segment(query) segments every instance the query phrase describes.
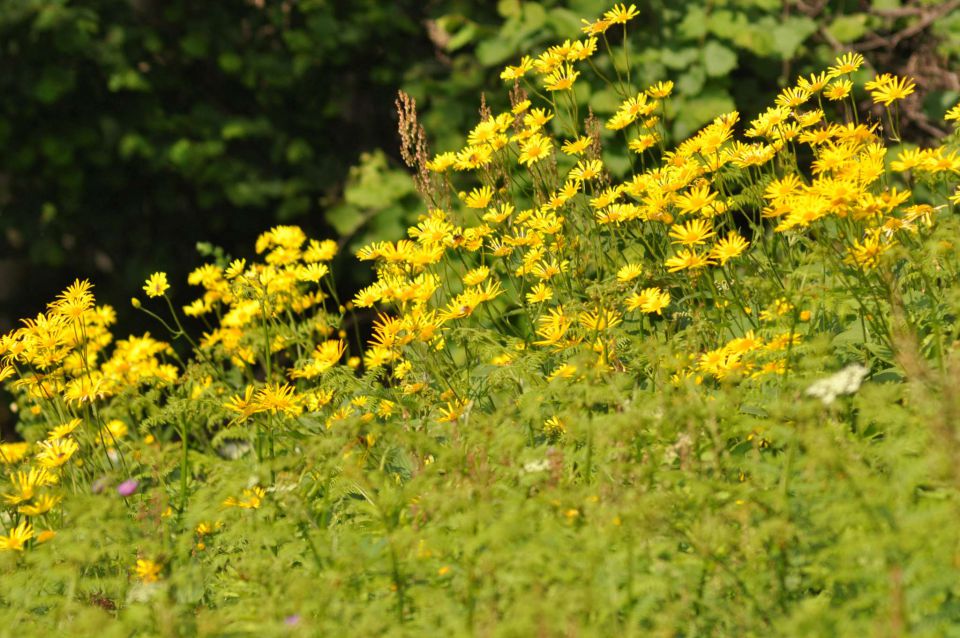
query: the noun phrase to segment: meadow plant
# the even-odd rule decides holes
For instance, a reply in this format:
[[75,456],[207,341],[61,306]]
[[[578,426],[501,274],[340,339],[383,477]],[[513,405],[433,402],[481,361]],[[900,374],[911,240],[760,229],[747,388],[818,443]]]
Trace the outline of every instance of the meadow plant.
[[[0,526],[0,615],[7,626],[81,634],[110,620],[108,633],[310,633],[516,635],[952,635],[960,625],[957,398],[957,275],[958,135],[935,148],[916,149],[900,141],[897,106],[916,89],[910,78],[865,75],[860,54],[844,54],[829,68],[780,91],[771,107],[750,123],[728,112],[673,149],[663,145],[673,84],[667,79],[645,88],[632,83],[628,31],[638,9],[621,4],[584,26],[582,40],[564,42],[503,69],[510,107],[498,113],[485,102],[463,148],[432,154],[410,97],[398,99],[402,145],[426,210],[406,238],[365,245],[356,256],[375,269],[375,280],[349,300],[339,299],[332,269],[338,243],[308,238],[297,226],[276,226],[256,239],[255,257],[214,259],[188,277],[199,297],[181,310],[173,307],[165,273],[151,275],[133,306],[153,315],[171,343],[144,336],[113,340],[114,311],[96,304],[89,282],[77,281],[43,312],[0,340],[0,376],[14,395],[23,441],[0,444],[3,480]],[[603,82],[623,99],[615,116],[602,121],[577,101],[581,82]],[[959,105],[945,119],[960,121]]]

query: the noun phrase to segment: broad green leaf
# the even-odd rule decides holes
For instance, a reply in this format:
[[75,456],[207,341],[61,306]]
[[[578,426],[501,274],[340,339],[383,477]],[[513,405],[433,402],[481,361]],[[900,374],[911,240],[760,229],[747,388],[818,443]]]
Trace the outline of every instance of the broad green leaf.
[[793,57],[800,45],[817,30],[817,24],[812,20],[805,17],[791,16],[772,29],[774,50],[785,60]]
[[707,32],[706,11],[702,7],[695,5],[691,5],[685,15],[683,21],[679,24],[678,29],[680,35],[687,39],[693,40],[697,40],[705,36]]
[[867,22],[868,18],[867,14],[861,13],[858,14],[838,16],[830,25],[827,30],[835,39],[842,43],[851,43],[861,38],[867,31]]
[[716,77],[726,75],[737,66],[737,56],[735,52],[729,48],[715,41],[708,41],[703,50],[703,60],[705,70],[708,76]]
[[665,48],[661,50],[660,61],[667,67],[674,70],[685,69],[695,60],[700,56],[700,52],[698,48],[687,47],[677,49]]
[[677,81],[677,88],[679,92],[687,96],[695,96],[700,93],[706,81],[706,72],[702,65],[693,66],[680,76]]
[[577,38],[582,35],[581,30],[582,23],[578,14],[563,8],[554,8],[549,11],[548,20],[560,38]]
[[476,47],[476,56],[478,61],[483,65],[489,67],[495,66],[503,63],[516,54],[516,48],[510,42],[498,37],[483,41]]
[[710,14],[707,18],[707,30],[722,39],[731,40],[735,38],[738,33],[748,27],[748,21],[746,15],[725,10],[719,10]]

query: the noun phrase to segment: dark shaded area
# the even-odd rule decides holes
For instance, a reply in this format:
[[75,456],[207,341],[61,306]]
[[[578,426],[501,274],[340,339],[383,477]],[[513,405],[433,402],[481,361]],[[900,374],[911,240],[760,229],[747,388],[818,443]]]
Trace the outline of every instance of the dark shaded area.
[[433,46],[422,29],[425,3],[408,1],[194,3],[186,1],[81,0],[73,3],[0,1],[0,312],[0,330],[6,330],[17,318],[39,312],[51,297],[76,276],[94,281],[99,301],[115,304],[130,331],[146,325],[125,309],[127,298],[153,270],[167,270],[175,283],[201,261],[195,250],[196,241],[210,241],[235,254],[248,254],[257,234],[274,223],[297,223],[316,235],[332,235],[321,214],[325,201],[334,200],[347,171],[362,150],[379,147],[394,138],[393,96],[411,59],[430,57]]

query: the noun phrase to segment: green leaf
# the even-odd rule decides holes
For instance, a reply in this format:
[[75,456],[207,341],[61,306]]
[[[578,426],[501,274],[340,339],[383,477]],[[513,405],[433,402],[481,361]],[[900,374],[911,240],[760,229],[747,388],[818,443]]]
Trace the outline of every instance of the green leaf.
[[736,53],[727,47],[715,41],[710,41],[705,46],[703,50],[703,57],[704,67],[708,76],[714,77],[726,75],[737,66],[737,57]]
[[842,43],[851,43],[861,38],[867,31],[867,14],[861,13],[858,14],[838,16],[826,30],[837,40]]
[[455,51],[459,49],[473,41],[477,35],[478,31],[476,23],[472,22],[467,22],[458,30],[457,30],[447,42],[445,48],[449,51]]
[[521,7],[520,0],[498,0],[497,5],[497,10],[499,15],[505,18],[516,16],[521,12]]
[[728,40],[732,40],[736,37],[738,33],[747,28],[749,25],[746,15],[725,10],[719,10],[711,14],[707,19],[707,29],[717,37]]
[[699,57],[699,49],[690,47],[692,48],[685,48],[675,49],[665,48],[661,50],[660,61],[667,67],[671,69],[678,70],[686,68]]
[[63,67],[49,66],[44,68],[34,86],[33,92],[35,96],[40,102],[49,104],[54,102],[73,88],[75,81],[75,74],[69,68]]
[[569,10],[562,8],[555,8],[550,10],[548,17],[549,24],[551,25],[559,38],[576,38],[581,36],[581,24],[579,15]]
[[817,25],[813,20],[803,17],[792,16],[777,24],[771,31],[774,49],[783,60],[793,57],[800,45],[817,30]]
[[127,70],[117,72],[111,75],[108,81],[108,89],[112,92],[117,92],[125,90],[134,91],[149,91],[150,85],[143,77],[143,76],[132,69],[125,69]]
[[694,96],[700,93],[706,81],[706,74],[703,66],[697,65],[691,68],[677,79],[677,88],[679,92],[687,96]]
[[243,59],[235,53],[231,52],[223,52],[218,57],[218,64],[223,71],[229,73],[237,73],[243,68]]
[[688,10],[683,20],[678,27],[679,34],[686,39],[697,40],[706,35],[707,31],[707,26],[706,11],[700,6],[693,5]]
[[476,56],[478,61],[484,66],[491,67],[502,64],[515,54],[516,48],[510,42],[498,37],[482,41],[476,48]]

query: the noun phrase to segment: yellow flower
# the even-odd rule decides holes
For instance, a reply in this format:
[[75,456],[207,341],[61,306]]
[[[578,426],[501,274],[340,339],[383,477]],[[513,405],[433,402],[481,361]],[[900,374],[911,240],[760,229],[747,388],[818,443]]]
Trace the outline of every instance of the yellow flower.
[[46,469],[42,468],[31,467],[28,473],[21,471],[11,475],[9,479],[12,486],[16,491],[13,493],[6,493],[2,496],[8,505],[16,505],[29,501],[35,496],[37,488],[52,485],[57,483],[57,476]]
[[834,66],[829,67],[828,71],[829,77],[835,77],[852,73],[859,69],[865,60],[862,55],[857,53],[848,52],[837,58]]
[[902,172],[920,166],[924,163],[925,157],[923,150],[916,148],[904,148],[899,154],[896,160],[892,162],[890,166],[892,170]]
[[949,201],[955,205],[960,207],[960,186],[958,186],[953,194],[949,197]]
[[32,525],[24,519],[15,527],[10,529],[7,536],[0,536],[0,551],[5,550],[22,551],[26,542],[34,537],[34,531]]
[[544,80],[544,86],[549,91],[562,91],[571,89],[580,72],[574,71],[570,63],[556,69],[548,76]]
[[250,489],[246,489],[242,490],[242,498],[238,499],[234,497],[228,497],[223,503],[223,507],[237,507],[243,509],[258,509],[261,505],[266,493],[263,487],[256,486]]
[[678,272],[684,270],[695,270],[710,265],[711,261],[709,255],[705,253],[699,253],[690,249],[682,249],[676,253],[676,255],[666,260],[665,265],[669,272]]
[[554,117],[554,115],[542,108],[534,108],[524,116],[523,125],[533,131],[539,130],[541,128]]
[[502,353],[504,354],[497,355],[490,360],[490,364],[493,365],[502,367],[507,366],[513,361],[513,355],[506,353]]
[[956,121],[960,124],[960,104],[957,104],[946,112],[944,119],[946,121]]
[[705,243],[707,239],[715,235],[712,229],[710,222],[702,219],[697,219],[689,221],[682,225],[676,225],[672,227],[669,233],[670,237],[674,240],[672,243],[687,246],[695,246]]
[[562,306],[558,306],[557,308],[549,310],[547,315],[539,318],[538,321],[539,325],[535,333],[542,339],[533,343],[536,345],[551,346],[557,346],[564,337],[572,324],[572,318],[564,314],[564,310]]
[[660,288],[652,287],[630,295],[626,301],[627,310],[633,311],[639,309],[642,313],[649,314],[653,313],[662,314],[662,309],[668,306],[671,300],[669,292],[663,291]]
[[59,503],[60,498],[45,494],[36,498],[32,504],[28,505],[21,505],[17,510],[26,516],[34,517],[39,516],[49,511]]
[[434,156],[434,158],[427,163],[427,170],[433,171],[435,173],[442,173],[452,166],[457,163],[457,154],[451,151],[447,151],[446,153],[440,153]]
[[478,285],[484,281],[488,276],[490,272],[489,268],[485,266],[480,266],[465,273],[462,279],[463,283],[467,286],[473,286]]
[[726,264],[726,262],[740,255],[749,246],[749,242],[735,231],[731,231],[712,248],[710,255],[722,265]]
[[266,385],[258,391],[254,398],[254,403],[257,407],[257,411],[268,411],[274,414],[281,412],[290,416],[296,416],[302,412],[302,406],[293,386],[286,384],[282,386],[278,383]]
[[641,265],[633,263],[628,263],[619,269],[616,275],[618,282],[625,283],[631,281],[639,276],[643,273],[643,269]]
[[543,427],[544,433],[551,437],[558,437],[563,435],[566,429],[564,423],[556,416],[552,416],[544,422]]
[[500,78],[506,81],[512,81],[517,80],[522,77],[533,68],[533,60],[528,56],[523,56],[519,65],[513,66],[508,66],[500,73]]
[[492,188],[488,186],[484,186],[479,189],[475,188],[467,195],[464,196],[464,202],[467,207],[477,209],[486,208],[493,196],[494,192]]
[[613,24],[624,24],[639,15],[639,13],[635,5],[631,3],[628,8],[623,4],[615,5],[611,9],[604,13],[603,19]]
[[468,146],[457,153],[457,159],[454,168],[458,170],[472,170],[486,165],[492,160],[493,150],[489,145],[483,145],[481,146]]
[[801,88],[788,87],[782,91],[775,101],[776,104],[783,107],[796,108],[806,102],[810,97],[810,92]]
[[678,197],[675,202],[680,215],[698,212],[711,204],[717,198],[717,193],[710,191],[709,185],[703,185],[690,188],[687,193]]
[[863,270],[871,270],[879,265],[880,256],[892,247],[893,241],[883,241],[880,233],[880,229],[876,229],[876,231],[870,232],[864,237],[863,241],[855,240],[852,247],[849,250],[844,262],[858,267]]
[[597,310],[589,312],[581,312],[578,316],[578,322],[587,329],[596,332],[608,329],[614,327],[622,322],[622,317],[618,311],[599,308]]
[[592,23],[584,19],[581,19],[585,26],[580,30],[584,33],[591,36],[598,35],[605,33],[612,23],[611,21],[604,19],[599,19]]
[[0,444],[0,464],[7,465],[11,465],[18,462],[26,455],[29,450],[29,442],[20,442],[18,443],[4,443]]
[[812,74],[807,78],[799,77],[797,81],[797,87],[811,93],[815,93],[823,89],[829,79],[827,72],[823,72],[818,75],[816,74]]
[[581,61],[587,59],[596,53],[597,49],[597,37],[590,37],[585,40],[576,42],[570,47],[570,51],[566,54],[566,59],[572,61]]
[[914,93],[915,85],[912,79],[906,77],[896,78],[885,74],[879,82],[879,86],[875,85],[867,87],[870,91],[874,103],[881,103],[888,107],[892,102],[903,99],[908,96]]
[[784,298],[777,298],[769,308],[761,312],[759,316],[761,321],[771,321],[790,312],[795,307],[791,303]]
[[552,148],[552,143],[550,139],[539,134],[535,134],[521,144],[521,152],[517,161],[522,165],[531,165],[545,158],[550,152]]
[[531,105],[530,99],[524,99],[516,104],[512,107],[511,111],[513,115],[518,115],[527,111],[527,110]]
[[44,468],[51,469],[59,467],[66,463],[79,448],[77,442],[71,438],[48,440],[36,443],[40,449],[36,457],[37,462]]
[[628,148],[637,153],[642,153],[655,145],[659,141],[659,136],[655,134],[643,134],[632,140],[628,143]]
[[582,136],[574,140],[565,142],[562,146],[562,150],[565,154],[573,156],[580,156],[586,149],[590,147],[593,139],[588,136]]
[[653,98],[664,99],[670,96],[674,87],[674,83],[671,81],[661,82],[651,86],[646,89],[646,94]]
[[152,583],[158,581],[163,566],[154,561],[149,559],[138,559],[134,567],[134,572],[139,579],[145,583]]
[[854,86],[851,81],[846,79],[841,79],[830,83],[823,92],[824,96],[833,101],[838,101],[847,97]]
[[541,282],[536,284],[526,296],[527,302],[531,304],[545,302],[553,298],[553,292],[551,288],[543,283]]
[[143,287],[143,289],[150,298],[163,296],[170,287],[167,280],[167,276],[165,272],[156,272],[149,277]]
[[603,163],[599,160],[590,160],[588,161],[581,161],[571,170],[567,176],[569,180],[586,181],[593,179],[600,175],[603,168]]
[[468,406],[467,402],[462,400],[455,400],[457,401],[448,402],[445,408],[440,409],[440,415],[437,420],[442,423],[453,423],[460,419],[465,413]]
[[78,417],[68,422],[55,427],[48,434],[47,439],[50,440],[65,438],[77,428],[81,425],[82,421]]

